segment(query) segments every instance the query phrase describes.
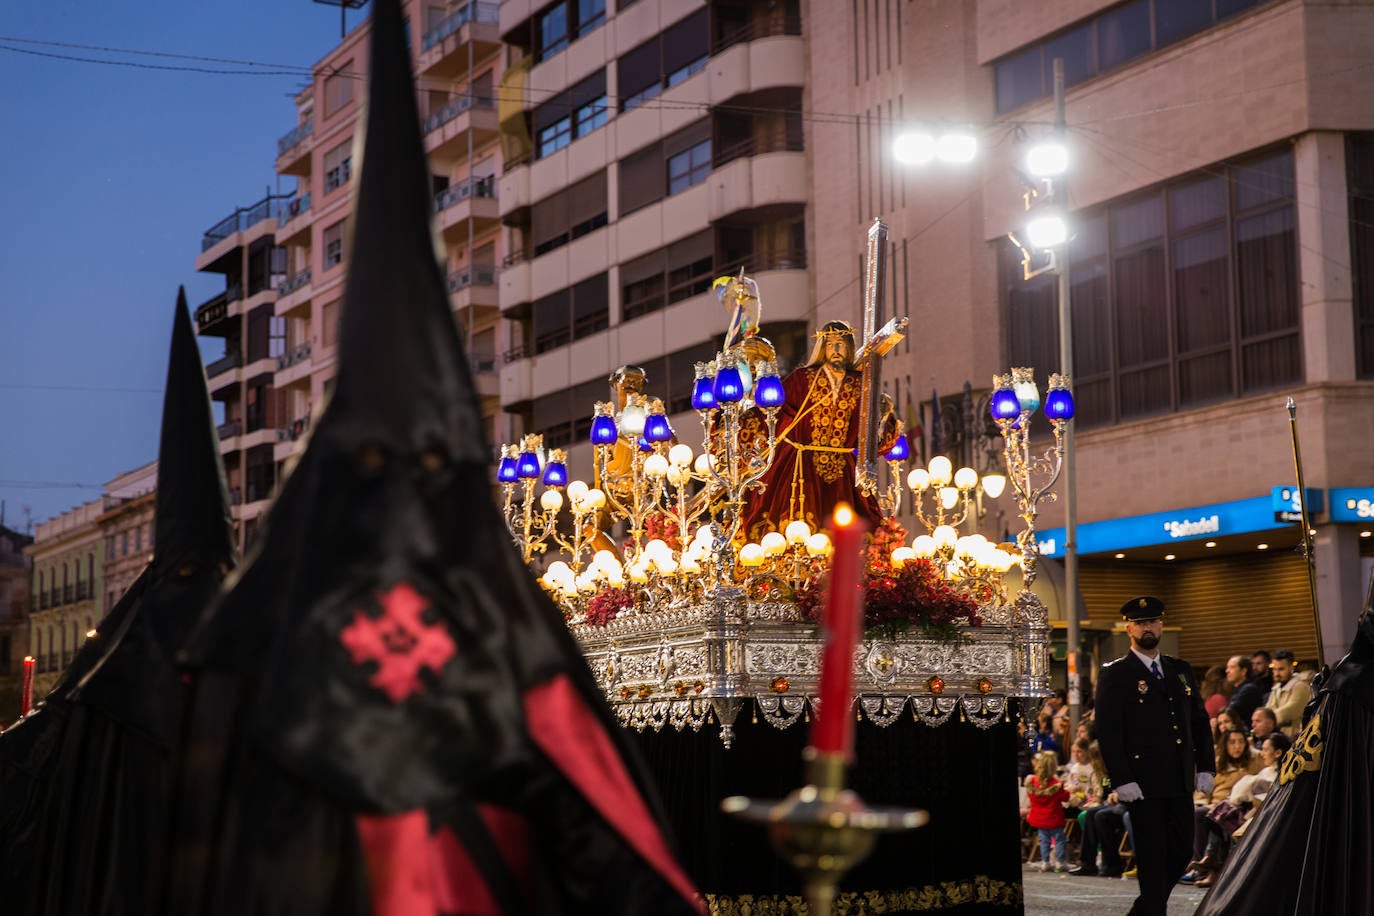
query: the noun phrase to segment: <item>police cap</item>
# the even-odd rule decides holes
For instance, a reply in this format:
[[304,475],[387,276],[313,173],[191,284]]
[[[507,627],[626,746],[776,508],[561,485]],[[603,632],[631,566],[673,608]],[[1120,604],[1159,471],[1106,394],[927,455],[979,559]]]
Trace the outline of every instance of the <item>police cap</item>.
[[1159,599],[1152,596],[1139,596],[1126,601],[1121,608],[1122,619],[1129,622],[1139,622],[1159,619],[1164,616],[1165,604]]

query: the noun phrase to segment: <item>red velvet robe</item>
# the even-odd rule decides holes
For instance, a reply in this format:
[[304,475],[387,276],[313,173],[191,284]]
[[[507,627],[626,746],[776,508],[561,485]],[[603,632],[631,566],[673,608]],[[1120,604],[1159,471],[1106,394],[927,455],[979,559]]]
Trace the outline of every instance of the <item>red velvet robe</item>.
[[814,531],[825,527],[837,503],[847,502],[872,525],[882,519],[877,499],[860,494],[855,487],[856,448],[858,444],[862,373],[847,371],[836,398],[827,375],[821,368],[800,367],[784,379],[785,405],[779,410],[775,459],[762,479],[764,488],[751,490],[745,502],[740,530],[749,541],[756,541],[769,530],[782,531],[790,520],[803,519]]

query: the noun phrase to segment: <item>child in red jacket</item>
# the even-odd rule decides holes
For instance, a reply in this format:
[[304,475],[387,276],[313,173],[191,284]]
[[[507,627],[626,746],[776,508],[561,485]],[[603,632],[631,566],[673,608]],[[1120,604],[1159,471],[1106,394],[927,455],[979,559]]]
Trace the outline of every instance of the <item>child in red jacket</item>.
[[1065,820],[1063,803],[1069,800],[1069,794],[1063,782],[1056,777],[1058,762],[1057,754],[1049,750],[1036,755],[1033,764],[1034,773],[1025,780],[1029,804],[1027,823],[1038,830],[1041,853],[1040,870],[1050,868],[1052,844],[1055,852],[1054,869],[1058,871],[1067,870],[1067,842],[1064,828]]

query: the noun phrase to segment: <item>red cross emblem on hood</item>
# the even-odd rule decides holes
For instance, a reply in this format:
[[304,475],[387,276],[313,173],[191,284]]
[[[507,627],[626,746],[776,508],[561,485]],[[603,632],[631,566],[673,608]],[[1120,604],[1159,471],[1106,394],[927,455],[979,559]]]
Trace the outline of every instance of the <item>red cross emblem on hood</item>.
[[408,583],[400,582],[378,597],[383,614],[375,619],[361,610],[356,611],[354,620],[340,633],[340,641],[349,652],[355,666],[372,660],[378,664],[378,669],[368,682],[388,696],[395,704],[422,688],[419,675],[420,668],[427,667],[436,675],[456,652],[456,646],[442,625],[425,623],[420,615],[430,606],[428,601]]

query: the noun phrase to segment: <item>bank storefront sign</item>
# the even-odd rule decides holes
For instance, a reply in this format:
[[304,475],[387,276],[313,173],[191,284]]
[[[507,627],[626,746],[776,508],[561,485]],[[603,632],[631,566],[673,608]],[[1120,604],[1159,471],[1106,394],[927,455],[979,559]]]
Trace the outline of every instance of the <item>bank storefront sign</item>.
[[[1124,518],[1081,524],[1077,529],[1079,555],[1090,554],[1273,529],[1277,527],[1273,495],[1268,494],[1260,497]],[[1042,557],[1062,557],[1064,553],[1064,528],[1053,528],[1039,533],[1038,540]]]

